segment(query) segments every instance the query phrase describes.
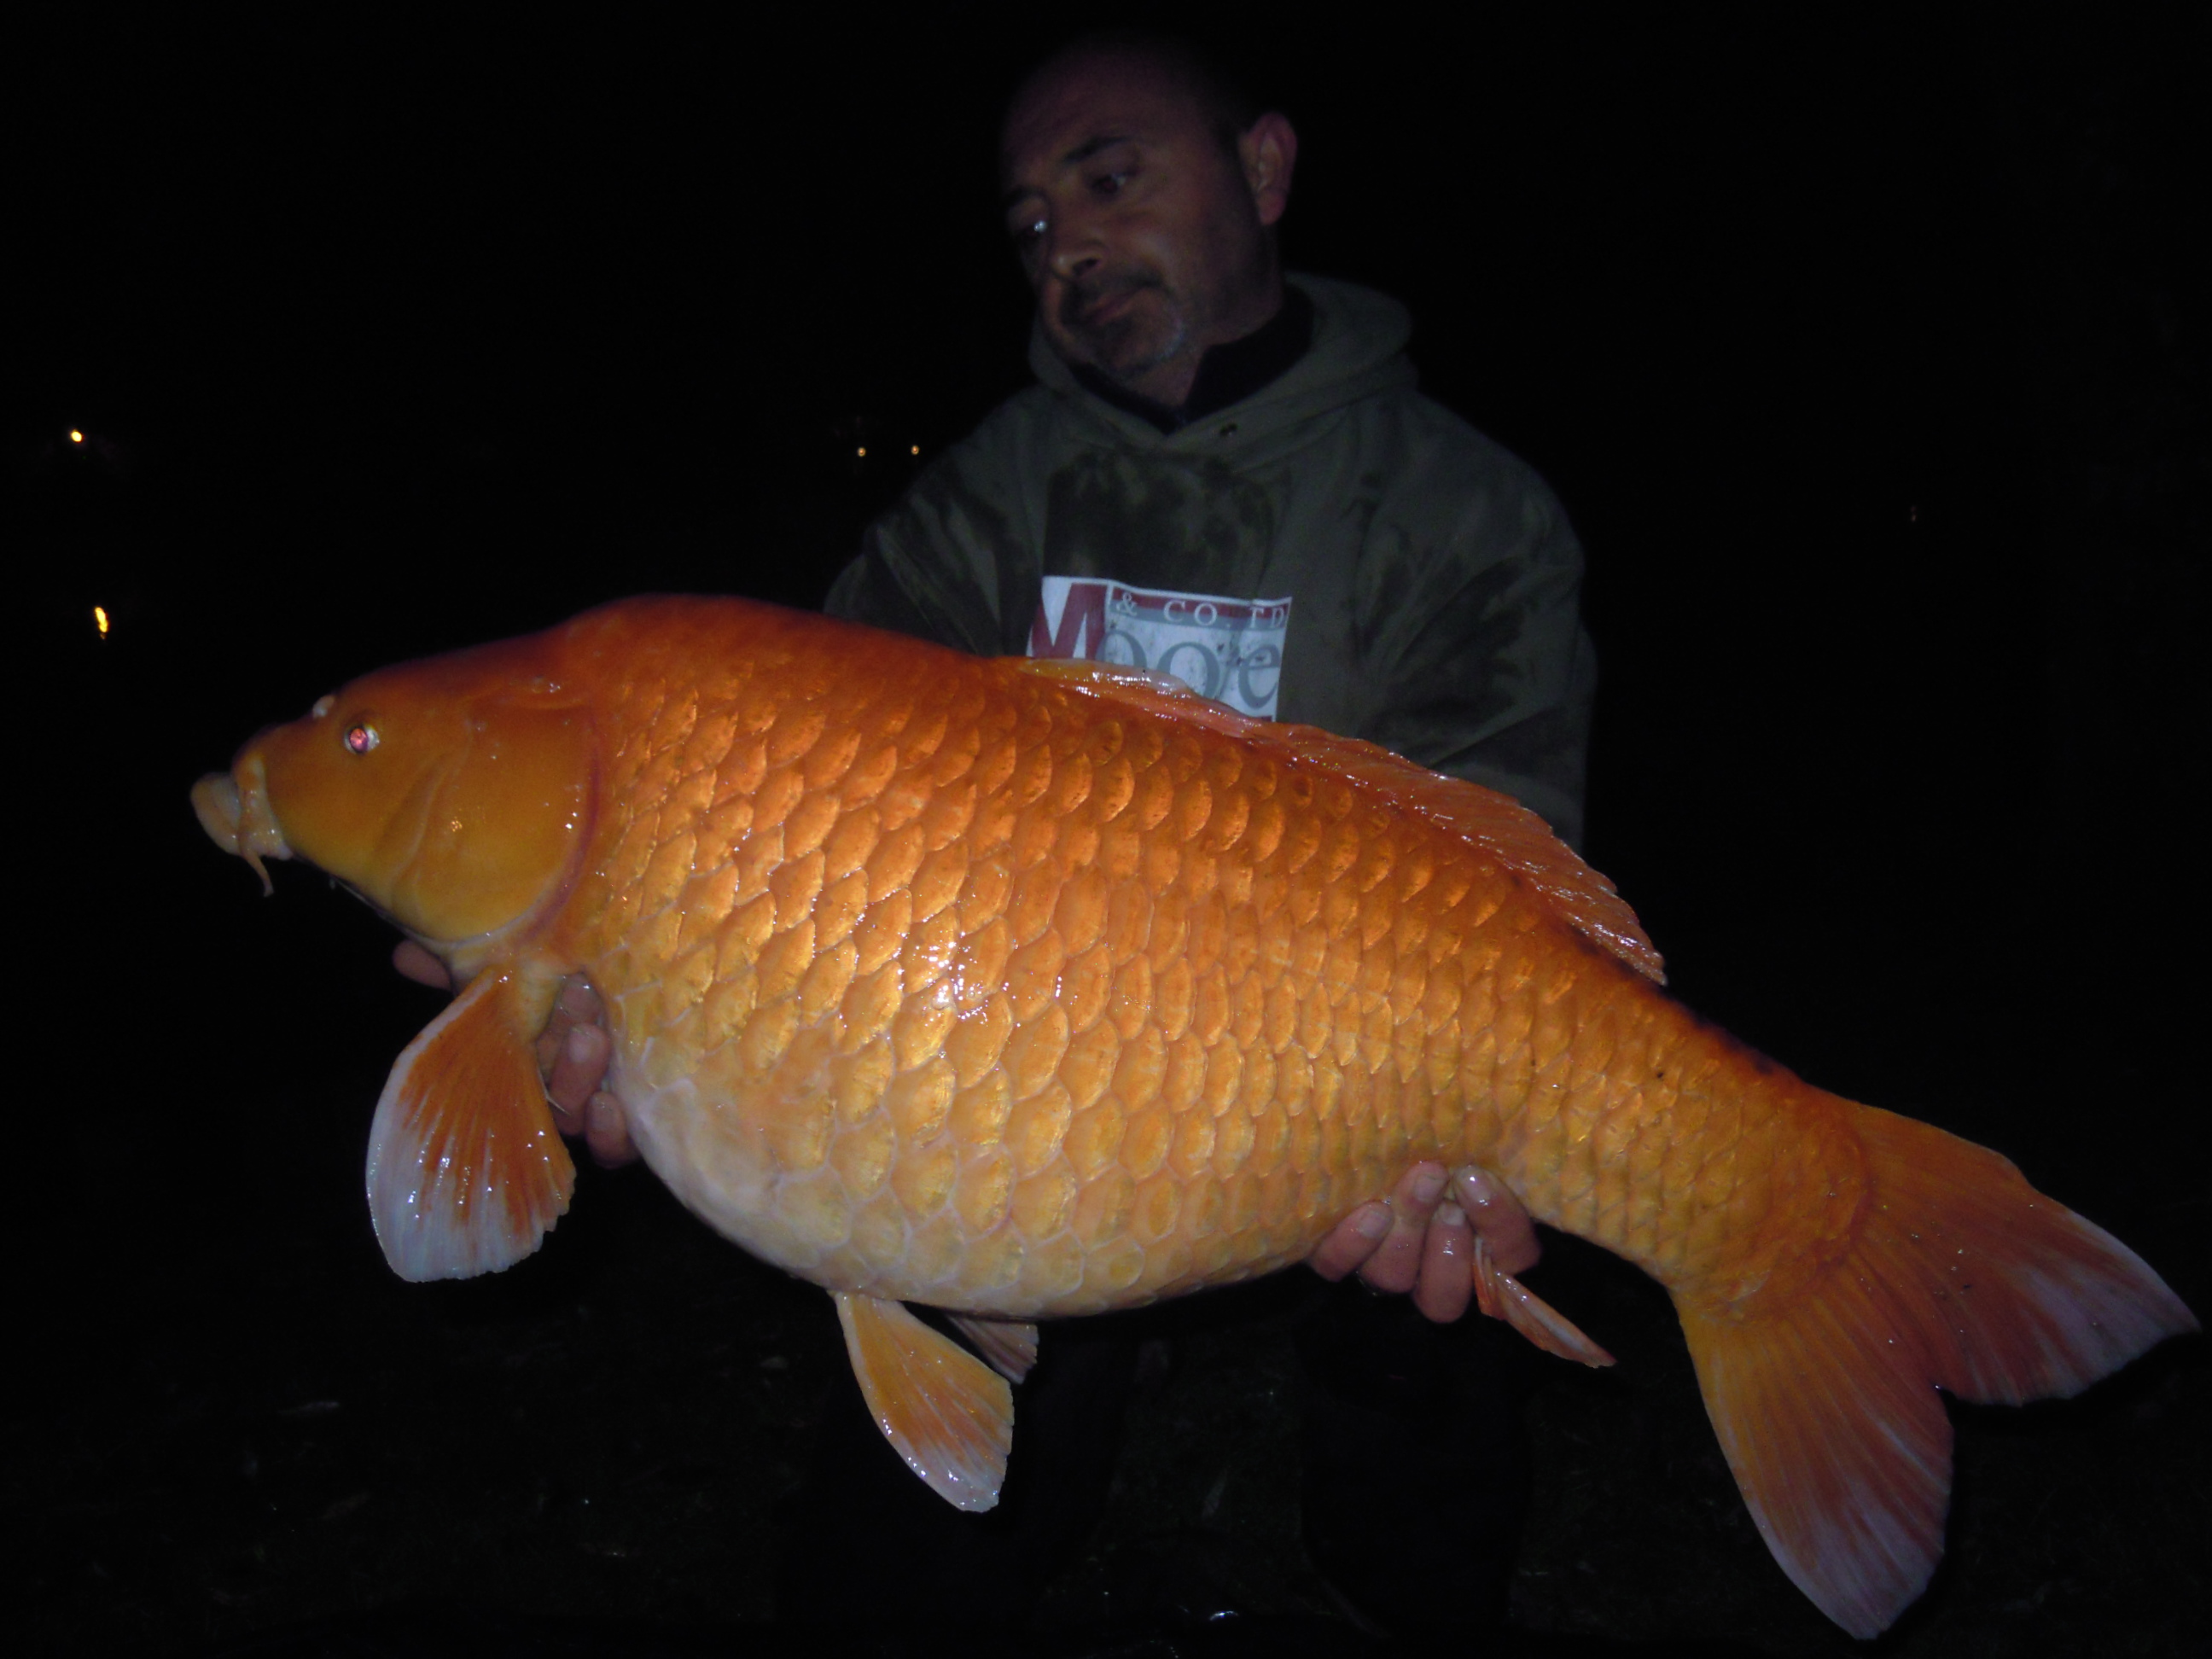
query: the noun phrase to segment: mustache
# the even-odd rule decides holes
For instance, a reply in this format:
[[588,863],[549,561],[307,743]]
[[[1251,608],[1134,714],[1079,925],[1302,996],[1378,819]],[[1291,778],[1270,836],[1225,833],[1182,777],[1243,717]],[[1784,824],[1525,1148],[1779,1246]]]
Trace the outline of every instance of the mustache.
[[1091,313],[1105,303],[1137,290],[1161,286],[1159,279],[1135,273],[1096,277],[1067,285],[1058,307],[1062,325],[1073,331],[1084,328]]

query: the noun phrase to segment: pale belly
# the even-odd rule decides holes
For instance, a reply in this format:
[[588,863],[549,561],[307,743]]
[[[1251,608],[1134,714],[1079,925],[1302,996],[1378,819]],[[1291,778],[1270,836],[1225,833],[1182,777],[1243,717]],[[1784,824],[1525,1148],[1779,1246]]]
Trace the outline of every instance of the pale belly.
[[[788,1133],[690,1077],[651,1085],[635,1067],[617,1063],[610,1077],[643,1159],[692,1212],[749,1253],[824,1288],[924,1304],[963,1312],[1031,1319],[1092,1314],[1255,1276],[1303,1260],[1334,1216],[1301,1215],[1314,1191],[1287,1169],[1276,1182],[1255,1176],[1240,1186],[1157,1170],[1142,1182],[1117,1164],[1084,1182],[1058,1143],[1022,1178],[1001,1141],[962,1142],[944,1133],[880,1153],[882,1107],[837,1132],[812,1168],[793,1167]],[[1385,1191],[1395,1173],[1378,1165],[1358,1186]]]

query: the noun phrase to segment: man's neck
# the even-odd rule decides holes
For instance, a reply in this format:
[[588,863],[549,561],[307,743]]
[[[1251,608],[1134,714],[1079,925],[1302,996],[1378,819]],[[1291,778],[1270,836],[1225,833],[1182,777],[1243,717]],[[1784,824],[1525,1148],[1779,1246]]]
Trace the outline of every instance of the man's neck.
[[1238,338],[1211,347],[1204,352],[1182,385],[1181,399],[1172,405],[1115,381],[1087,365],[1071,366],[1078,381],[1096,396],[1144,419],[1164,432],[1172,432],[1251,396],[1277,379],[1303,356],[1310,343],[1314,319],[1311,301],[1300,289],[1285,287],[1279,307],[1259,327]]

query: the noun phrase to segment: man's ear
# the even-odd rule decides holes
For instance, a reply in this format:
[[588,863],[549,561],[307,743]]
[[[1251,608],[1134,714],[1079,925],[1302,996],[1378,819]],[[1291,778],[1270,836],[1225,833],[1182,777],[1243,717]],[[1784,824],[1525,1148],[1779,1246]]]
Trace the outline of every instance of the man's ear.
[[1297,149],[1297,137],[1289,119],[1280,112],[1270,112],[1261,115],[1238,138],[1239,157],[1261,224],[1271,227],[1280,219],[1287,206]]

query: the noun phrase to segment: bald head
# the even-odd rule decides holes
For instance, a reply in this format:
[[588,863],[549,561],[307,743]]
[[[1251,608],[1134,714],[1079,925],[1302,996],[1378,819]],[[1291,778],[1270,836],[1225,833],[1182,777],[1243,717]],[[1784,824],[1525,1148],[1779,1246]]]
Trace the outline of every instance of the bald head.
[[1189,41],[1176,37],[1134,30],[1106,30],[1087,33],[1060,47],[1028,72],[1008,103],[1008,122],[1032,89],[1065,74],[1109,65],[1116,72],[1145,77],[1184,100],[1225,152],[1233,155],[1237,140],[1266,110],[1234,74]]
[[1030,76],[1010,105],[1002,139],[1001,166],[1008,228],[1037,299],[1040,324],[1056,353],[1072,363],[1091,368],[1131,392],[1174,408],[1182,404],[1206,349],[1254,332],[1279,309],[1282,294],[1273,229],[1286,205],[1297,137],[1281,114],[1252,112],[1233,88],[1176,42],[1100,35],[1065,48]]

